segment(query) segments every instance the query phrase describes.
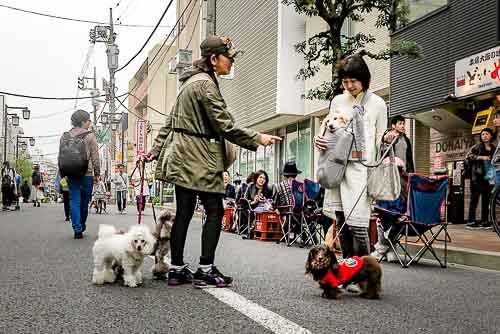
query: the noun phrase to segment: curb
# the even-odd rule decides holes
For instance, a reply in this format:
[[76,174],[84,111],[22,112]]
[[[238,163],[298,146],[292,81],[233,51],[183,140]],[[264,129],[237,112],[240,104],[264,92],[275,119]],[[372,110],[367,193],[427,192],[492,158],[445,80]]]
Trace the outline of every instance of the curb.
[[[455,264],[481,268],[486,269],[500,271],[500,252],[484,251],[466,248],[448,246],[448,264]],[[444,258],[444,246],[440,245],[434,245],[433,248],[440,259]],[[435,259],[430,252],[426,251],[422,258],[428,260],[435,260]],[[409,251],[417,252],[420,247],[417,245],[408,244]]]

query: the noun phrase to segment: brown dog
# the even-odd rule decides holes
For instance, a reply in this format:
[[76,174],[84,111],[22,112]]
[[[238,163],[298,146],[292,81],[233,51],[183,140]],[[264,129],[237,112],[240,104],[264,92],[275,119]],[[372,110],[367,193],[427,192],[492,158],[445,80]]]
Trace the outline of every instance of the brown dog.
[[320,286],[323,290],[322,296],[326,298],[337,299],[340,297],[339,285],[346,285],[352,283],[359,283],[362,291],[360,296],[365,298],[374,299],[380,298],[382,272],[381,267],[376,258],[371,256],[355,257],[345,260],[339,264],[333,251],[325,245],[321,245],[312,248],[309,253],[307,261],[305,265],[306,273],[311,275],[315,281],[319,282]]

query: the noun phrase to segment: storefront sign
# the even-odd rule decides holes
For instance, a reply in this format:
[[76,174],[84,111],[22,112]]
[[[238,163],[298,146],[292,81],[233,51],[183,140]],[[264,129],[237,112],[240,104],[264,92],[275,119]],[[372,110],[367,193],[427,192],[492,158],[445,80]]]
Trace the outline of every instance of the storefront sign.
[[455,97],[462,97],[488,90],[496,88],[500,88],[500,46],[496,47],[458,61],[455,64]]
[[141,154],[146,152],[147,146],[147,122],[144,120],[137,120],[136,131],[136,154],[141,153]]

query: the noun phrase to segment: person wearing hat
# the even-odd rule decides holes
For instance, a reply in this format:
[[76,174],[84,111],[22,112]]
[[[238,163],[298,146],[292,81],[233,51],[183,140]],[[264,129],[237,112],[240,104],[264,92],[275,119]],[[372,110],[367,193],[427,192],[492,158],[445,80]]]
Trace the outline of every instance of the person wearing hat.
[[[230,285],[233,278],[222,274],[214,265],[215,253],[221,231],[224,189],[223,172],[228,169],[231,146],[226,144],[225,140],[255,152],[259,145],[272,145],[281,138],[259,133],[252,130],[237,127],[231,114],[228,110],[219,87],[218,76],[229,74],[236,56],[239,52],[229,37],[210,36],[200,44],[201,58],[193,62],[193,66],[185,70],[178,78],[181,84],[175,104],[154,142],[152,150],[146,156],[147,161],[158,160],[155,175],[156,179],[175,184],[175,192],[177,212],[171,235],[171,266],[168,277],[168,285],[176,285],[193,282],[195,287],[203,287],[211,285],[222,287]],[[205,209],[207,217],[202,230],[202,247],[198,270],[194,272],[185,264],[183,256],[188,227],[195,209],[198,195]]]
[[[77,110],[72,114],[71,119],[72,128],[68,133],[73,137],[78,137],[83,138],[87,151],[88,167],[85,175],[80,177],[68,176],[68,183],[70,195],[70,204],[71,220],[75,239],[83,239],[83,233],[86,229],[86,223],[88,215],[89,204],[92,197],[92,193],[94,181],[100,176],[100,168],[98,146],[97,140],[95,134],[89,130],[91,126],[90,114],[83,110]],[[64,135],[61,139],[61,144],[63,143]]]
[[[494,133],[490,128],[485,128],[480,133],[480,142],[472,147],[469,151],[466,157],[469,163],[470,175],[471,180],[470,185],[471,198],[470,202],[468,222],[465,228],[472,229],[492,229],[491,224],[488,220],[490,195],[493,187],[494,179],[494,172],[491,180],[489,169],[494,167],[490,164],[496,147],[492,144]],[[481,196],[481,223],[476,221],[476,209]]]
[[[274,196],[273,201],[274,208],[280,211],[287,211],[290,206],[294,204],[293,196],[293,192],[292,185],[297,176],[303,172],[297,169],[296,161],[287,161],[283,168],[282,174],[285,179],[279,183],[275,184]],[[300,225],[297,223],[290,227],[296,237],[300,229]],[[301,220],[300,219],[295,219],[291,221],[297,222]]]

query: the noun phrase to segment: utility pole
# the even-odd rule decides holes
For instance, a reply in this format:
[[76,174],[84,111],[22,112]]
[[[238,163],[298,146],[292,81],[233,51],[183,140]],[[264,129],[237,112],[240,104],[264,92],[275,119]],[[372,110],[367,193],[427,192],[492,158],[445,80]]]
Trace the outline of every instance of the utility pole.
[[[92,43],[101,42],[106,44],[106,50],[109,74],[109,84],[104,88],[106,92],[106,100],[109,106],[110,119],[111,125],[115,120],[116,105],[115,102],[115,93],[116,89],[115,80],[115,73],[118,68],[118,61],[119,47],[115,44],[116,36],[114,28],[112,8],[110,8],[109,26],[103,26],[99,25],[90,30],[90,40]],[[113,161],[115,158],[116,152],[114,145],[116,141],[114,134],[112,137],[112,151]],[[106,169],[108,169],[108,165],[106,162]]]

